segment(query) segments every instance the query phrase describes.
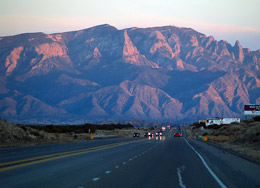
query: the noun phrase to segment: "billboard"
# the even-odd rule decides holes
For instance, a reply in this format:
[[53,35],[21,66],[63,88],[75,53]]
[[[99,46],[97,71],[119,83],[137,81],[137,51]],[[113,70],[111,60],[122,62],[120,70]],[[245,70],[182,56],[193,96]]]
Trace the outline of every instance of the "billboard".
[[260,105],[250,104],[248,105],[244,105],[244,115],[247,116],[260,116]]

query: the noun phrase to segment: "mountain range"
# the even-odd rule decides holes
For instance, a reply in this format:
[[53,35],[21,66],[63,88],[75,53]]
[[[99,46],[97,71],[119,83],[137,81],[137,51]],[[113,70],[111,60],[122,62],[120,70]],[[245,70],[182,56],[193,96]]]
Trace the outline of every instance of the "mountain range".
[[48,120],[61,122],[78,121],[127,120],[134,119],[154,121],[166,121],[185,122],[214,117],[242,117],[244,104],[260,104],[260,50],[254,51],[244,47],[237,40],[234,46],[223,40],[217,41],[211,36],[207,36],[190,28],[182,28],[171,26],[144,28],[131,28],[119,30],[111,25],[105,24],[77,31],[51,34],[39,33],[28,33],[12,36],[0,37],[0,116],[8,119],[20,121],[25,120],[32,121],[36,119],[40,121]]

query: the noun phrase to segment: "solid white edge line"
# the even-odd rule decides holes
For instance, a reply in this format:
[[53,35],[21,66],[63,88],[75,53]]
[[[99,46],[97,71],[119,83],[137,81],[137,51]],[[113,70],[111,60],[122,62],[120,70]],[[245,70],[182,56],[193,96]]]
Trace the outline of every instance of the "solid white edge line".
[[184,138],[187,144],[199,157],[204,165],[212,176],[217,182],[220,186],[222,188],[227,188],[222,182],[211,169],[207,164],[202,156],[192,147],[188,141]]

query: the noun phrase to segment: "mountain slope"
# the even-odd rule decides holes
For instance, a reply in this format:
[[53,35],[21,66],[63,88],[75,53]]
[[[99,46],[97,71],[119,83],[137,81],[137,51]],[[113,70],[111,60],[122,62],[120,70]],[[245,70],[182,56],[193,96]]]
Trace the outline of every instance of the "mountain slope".
[[123,119],[136,119],[170,121],[188,121],[203,118],[219,116],[228,117],[243,117],[243,105],[247,103],[260,103],[260,50],[254,51],[242,47],[238,40],[234,46],[225,41],[217,41],[211,36],[207,36],[192,29],[171,26],[147,28],[132,28],[119,30],[112,26],[106,24],[78,31],[52,34],[36,33],[30,33],[13,36],[1,37],[0,44],[0,109],[1,115],[8,119],[19,120],[25,119],[29,120],[34,118],[51,120],[61,118],[65,121],[84,119],[91,121],[96,121],[109,118],[114,120]]

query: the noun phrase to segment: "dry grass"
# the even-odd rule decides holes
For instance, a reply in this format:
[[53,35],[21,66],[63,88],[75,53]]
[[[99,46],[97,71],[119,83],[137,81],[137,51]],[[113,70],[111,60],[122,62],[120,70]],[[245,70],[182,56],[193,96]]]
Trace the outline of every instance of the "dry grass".
[[107,130],[98,130],[94,133],[48,133],[31,127],[25,126],[20,126],[0,120],[0,147],[18,147],[32,145],[47,144],[54,143],[77,142],[79,141],[90,140],[92,136],[96,136],[113,135],[120,138],[128,137],[132,137],[134,132],[139,132],[143,136],[145,132],[150,131],[150,128],[139,128]]
[[209,141],[216,142],[225,142],[233,140],[232,139],[232,137],[223,135],[215,136],[213,135],[209,135],[207,136]]
[[186,129],[187,133],[190,138],[199,139],[204,137],[202,136],[206,136],[208,137],[208,141],[217,145],[221,147],[241,154],[255,159],[259,162],[260,162],[260,122],[256,122],[251,120],[250,121],[222,126],[221,128],[217,129],[202,130],[193,126],[191,126]]

